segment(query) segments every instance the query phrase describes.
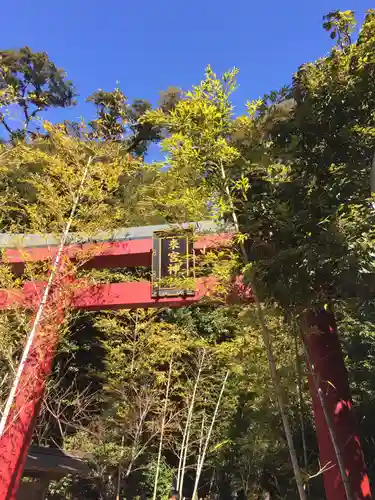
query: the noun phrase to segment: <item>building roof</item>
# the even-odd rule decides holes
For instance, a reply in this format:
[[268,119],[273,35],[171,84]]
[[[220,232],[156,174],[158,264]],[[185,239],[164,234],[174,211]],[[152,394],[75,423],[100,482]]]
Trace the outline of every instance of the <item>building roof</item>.
[[[199,222],[191,222],[180,224],[170,224],[122,228],[116,229],[112,231],[103,231],[93,236],[88,237],[77,233],[71,233],[68,238],[67,244],[78,243],[112,241],[134,240],[151,238],[154,232],[177,228],[184,228],[193,227],[198,233],[212,233],[225,232],[225,227],[224,222],[223,224],[212,221],[201,221]],[[60,236],[51,234],[18,234],[0,233],[0,248],[38,247],[55,246],[60,243]]]
[[62,450],[44,447],[31,446],[28,453],[26,464],[24,468],[24,475],[28,475],[38,473],[48,474],[52,476],[61,477],[71,474],[76,474],[84,477],[90,473],[90,469],[82,455],[77,452],[67,452]]

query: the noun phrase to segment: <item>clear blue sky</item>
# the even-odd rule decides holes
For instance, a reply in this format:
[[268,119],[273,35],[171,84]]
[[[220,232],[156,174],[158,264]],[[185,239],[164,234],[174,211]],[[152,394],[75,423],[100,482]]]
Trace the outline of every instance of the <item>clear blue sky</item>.
[[86,97],[98,88],[112,90],[118,81],[125,94],[132,98],[146,98],[156,103],[160,91],[172,85],[185,88],[199,82],[203,75],[205,67],[209,62],[217,73],[235,66],[240,68],[239,88],[234,99],[238,113],[242,111],[245,100],[259,97],[264,93],[290,82],[292,74],[301,63],[315,59],[327,53],[331,45],[328,34],[321,28],[323,15],[333,9],[355,9],[359,21],[363,20],[365,10],[373,6],[369,0],[309,0],[269,1],[234,0],[227,2],[216,0],[193,0],[189,1],[167,0],[35,0],[19,0],[15,3],[8,0],[2,0],[1,13],[0,49],[15,48],[27,45],[36,51],[45,51],[58,66],[64,68],[75,84],[80,97],[80,104],[72,110],[48,114],[50,119],[73,119],[83,116],[92,117],[92,107],[83,103]]

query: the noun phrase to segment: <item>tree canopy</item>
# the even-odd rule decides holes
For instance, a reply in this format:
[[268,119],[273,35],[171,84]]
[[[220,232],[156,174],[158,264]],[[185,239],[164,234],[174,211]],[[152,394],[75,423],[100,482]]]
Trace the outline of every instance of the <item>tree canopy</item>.
[[[218,77],[209,65],[202,81],[185,92],[170,86],[156,107],[141,98],[130,103],[122,89],[98,90],[86,99],[96,107],[96,117],[88,123],[52,123],[35,119],[50,108],[73,106],[77,96],[73,85],[45,54],[26,49],[0,52],[0,120],[8,134],[0,148],[0,231],[12,233],[62,233],[86,167],[90,167],[71,229],[77,237],[93,238],[100,231],[147,224],[213,219],[238,225],[231,260],[215,260],[217,274],[242,274],[246,283],[252,284],[261,304],[261,317],[254,304],[217,307],[209,302],[195,308],[71,313],[63,329],[59,349],[34,438],[36,443],[89,452],[92,476],[84,480],[69,478],[51,485],[48,499],[109,498],[168,498],[172,486],[190,497],[199,478],[199,498],[218,499],[298,498],[279,412],[281,405],[269,376],[269,357],[264,346],[264,329],[269,331],[280,389],[286,400],[285,416],[288,420],[308,498],[323,498],[322,479],[308,393],[300,334],[301,318],[306,310],[335,310],[364,442],[365,457],[373,478],[373,428],[375,379],[373,375],[374,331],[373,275],[374,211],[369,179],[375,147],[374,97],[375,57],[375,12],[370,9],[355,41],[353,37],[354,13],[334,11],[325,16],[323,27],[335,43],[329,54],[316,61],[301,64],[288,85],[247,103],[244,115],[236,115],[231,101],[239,71],[234,68]],[[0,341],[1,398],[5,399],[11,380],[10,375],[20,356],[26,321],[24,312],[6,312],[0,316]],[[137,280],[150,276],[150,269],[84,270],[84,256],[75,269],[76,275],[92,282]],[[44,278],[49,269],[30,265],[20,278],[4,263],[0,273],[0,288],[21,287],[24,281]],[[159,143],[165,155],[162,162],[144,162],[151,143]],[[21,112],[21,125],[11,126],[15,109]],[[156,469],[160,477],[154,490]]]
[[[12,140],[26,137],[27,133],[32,133],[31,126],[41,112],[52,107],[67,107],[75,104],[76,94],[72,82],[66,79],[65,72],[55,66],[46,53],[35,53],[28,47],[24,47],[18,50],[1,50],[0,55],[0,108],[4,109],[0,116],[2,124]],[[22,116],[11,117],[17,122],[13,125],[9,119],[9,105],[17,106],[16,112]]]

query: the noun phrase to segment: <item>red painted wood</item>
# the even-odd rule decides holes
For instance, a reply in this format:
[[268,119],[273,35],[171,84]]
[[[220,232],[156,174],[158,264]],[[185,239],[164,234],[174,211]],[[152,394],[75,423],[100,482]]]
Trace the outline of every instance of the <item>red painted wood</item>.
[[[88,261],[82,266],[88,268],[107,268],[143,266],[147,267],[151,267],[152,238],[145,239],[98,243],[92,244],[72,245],[66,246],[65,255],[71,259],[80,259]],[[13,264],[18,273],[22,273],[24,262],[32,262],[53,260],[57,252],[57,246],[48,246],[44,247],[34,247],[15,249],[5,249],[3,257],[3,261]],[[194,243],[194,249],[200,253],[206,250],[228,245],[232,239],[232,234],[209,234],[200,236]]]
[[[216,279],[212,277],[197,279],[196,286],[196,292],[195,296],[189,297],[176,297],[155,299],[151,297],[151,283],[147,281],[120,283],[101,284],[88,286],[83,280],[76,280],[74,283],[70,307],[77,309],[93,310],[146,308],[153,307],[157,308],[162,307],[183,307],[195,304],[204,298],[214,294],[215,287],[217,283]],[[42,292],[44,287],[44,283],[32,282],[27,282],[22,290],[2,291],[0,295],[0,309],[5,309],[18,306],[30,309],[35,309],[39,303]],[[250,292],[246,292],[247,298]]]
[[23,370],[15,397],[13,406],[10,412],[4,432],[0,438],[0,500],[16,500],[17,492],[21,479],[36,420],[38,416],[45,388],[46,381],[51,372],[55,350],[59,339],[58,329],[63,320],[64,310],[68,297],[67,291],[63,289],[64,284],[57,280],[48,300],[44,313]]
[[[372,498],[367,474],[349,389],[348,379],[336,326],[333,315],[323,310],[316,315],[310,312],[308,316],[308,325],[316,328],[306,335],[306,344],[316,378],[325,397],[325,403],[333,423],[338,443],[343,455],[345,464],[355,500],[363,500]],[[309,379],[310,394],[312,398],[316,429],[319,447],[321,467],[328,463],[333,466],[324,473],[324,482],[327,500],[347,500],[335,453],[327,424],[312,376],[310,374]]]
[[157,307],[182,307],[194,304],[201,300],[211,292],[212,293],[216,283],[215,278],[206,278],[201,280],[197,280],[196,293],[194,297],[180,297],[153,299],[151,296],[151,284],[148,282],[138,282],[111,284],[100,284],[76,290],[72,301],[72,307],[79,309],[91,310],[114,309],[126,309]]
[[[87,260],[85,267],[92,268],[102,268],[146,266],[151,266],[152,239],[143,239],[139,240],[131,240],[127,241],[91,244],[73,245],[66,246],[65,254],[71,259],[78,259]],[[24,262],[51,261],[55,258],[58,248],[54,246],[47,247],[33,247],[21,249],[5,249],[3,261],[13,264],[16,270],[21,274]]]

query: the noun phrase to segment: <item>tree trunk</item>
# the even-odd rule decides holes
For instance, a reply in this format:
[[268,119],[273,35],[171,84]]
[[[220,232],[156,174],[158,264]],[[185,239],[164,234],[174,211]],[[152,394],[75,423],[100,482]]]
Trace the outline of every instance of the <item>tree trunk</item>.
[[[262,306],[256,291],[254,282],[252,279],[249,284],[252,292],[252,297],[256,305],[258,319],[261,327],[262,335],[266,349],[271,378],[274,386],[277,403],[286,437],[294,474],[299,495],[300,500],[306,500],[306,493],[304,489],[304,484],[293,440],[293,437],[284,399],[282,387],[281,387],[274,354],[273,352],[272,337],[271,333],[268,328],[266,323]],[[220,164],[224,190],[227,196],[232,215],[233,222],[237,233],[241,234],[240,228],[235,208],[229,186],[227,180],[225,169],[223,163]],[[240,248],[243,259],[245,265],[249,264],[249,258],[244,243],[240,241]]]
[[[348,379],[334,317],[332,313],[323,310],[315,314],[312,310],[307,313],[304,325],[304,339],[310,363],[309,370],[309,387],[313,405],[317,437],[319,446],[321,467],[328,465],[323,475],[327,500],[347,500],[348,496],[345,490],[345,482],[347,477],[351,492],[351,497],[357,500],[372,499],[370,487],[358,434],[357,425],[351,401]],[[340,471],[339,462],[334,444],[335,443],[347,474],[343,481]],[[330,429],[330,422],[334,432],[334,440]],[[321,403],[320,397],[324,398],[324,409]]]

